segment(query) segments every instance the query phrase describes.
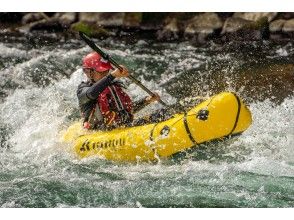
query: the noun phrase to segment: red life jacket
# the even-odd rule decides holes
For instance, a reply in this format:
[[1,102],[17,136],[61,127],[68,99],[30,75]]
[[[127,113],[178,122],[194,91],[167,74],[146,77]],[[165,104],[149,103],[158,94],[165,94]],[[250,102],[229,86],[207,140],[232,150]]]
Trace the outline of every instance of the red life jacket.
[[99,96],[97,101],[98,101],[99,108],[104,120],[104,122],[107,126],[112,125],[120,125],[130,123],[133,119],[132,110],[133,108],[132,101],[128,94],[124,92],[121,86],[114,84],[112,85],[107,87]]

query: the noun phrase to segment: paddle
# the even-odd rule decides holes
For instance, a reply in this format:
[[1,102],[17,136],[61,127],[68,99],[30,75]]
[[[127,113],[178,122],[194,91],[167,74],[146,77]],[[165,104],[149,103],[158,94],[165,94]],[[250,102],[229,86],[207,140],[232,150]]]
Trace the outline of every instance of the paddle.
[[[79,30],[79,34],[82,39],[88,44],[88,46],[101,55],[103,59],[107,60],[113,65],[121,71],[124,69],[111,57],[111,56],[100,49],[86,34],[80,31]],[[131,75],[130,75],[127,77],[133,81],[133,82],[150,95],[153,96],[155,96],[155,94],[151,91],[138,80]],[[167,106],[167,104],[160,99],[158,100],[162,105]]]

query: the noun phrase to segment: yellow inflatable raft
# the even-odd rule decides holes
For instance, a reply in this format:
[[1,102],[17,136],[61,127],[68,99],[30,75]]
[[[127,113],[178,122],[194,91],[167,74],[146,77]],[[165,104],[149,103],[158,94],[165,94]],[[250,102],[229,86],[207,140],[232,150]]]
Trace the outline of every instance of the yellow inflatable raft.
[[63,134],[63,141],[74,143],[74,150],[81,158],[96,155],[108,160],[119,161],[151,161],[160,158],[168,157],[178,152],[183,151],[196,145],[205,142],[241,133],[249,127],[252,121],[251,113],[238,96],[233,93],[227,92],[223,92],[208,99],[185,113],[175,115],[168,120],[157,123],[149,124],[141,126],[115,129],[111,131],[87,131],[82,128],[80,123],[75,123]]

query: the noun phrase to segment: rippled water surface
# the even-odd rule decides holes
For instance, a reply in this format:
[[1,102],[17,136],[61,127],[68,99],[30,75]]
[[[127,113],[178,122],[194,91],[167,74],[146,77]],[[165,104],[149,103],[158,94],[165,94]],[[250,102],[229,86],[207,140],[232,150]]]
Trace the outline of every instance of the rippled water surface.
[[[211,143],[161,161],[157,163],[119,164],[97,158],[78,160],[69,146],[60,142],[60,131],[65,129],[80,116],[76,96],[76,87],[84,77],[80,68],[81,58],[91,50],[79,39],[69,39],[56,35],[37,35],[0,36],[0,110],[0,186],[1,192],[0,207],[294,207],[294,51],[293,42],[233,42],[222,45],[212,43],[199,47],[194,46],[188,42],[174,43],[155,43],[150,40],[134,39],[128,41],[108,39],[96,42],[107,49],[117,60],[130,68],[135,76],[151,89],[158,92],[166,102],[174,106],[174,111],[195,105],[198,101],[195,97],[206,97],[226,90],[236,92],[248,105],[253,115],[253,125],[240,136],[220,143]],[[134,100],[146,95],[142,90],[127,80],[128,90]],[[139,116],[160,108],[160,104],[154,104],[141,112]]]

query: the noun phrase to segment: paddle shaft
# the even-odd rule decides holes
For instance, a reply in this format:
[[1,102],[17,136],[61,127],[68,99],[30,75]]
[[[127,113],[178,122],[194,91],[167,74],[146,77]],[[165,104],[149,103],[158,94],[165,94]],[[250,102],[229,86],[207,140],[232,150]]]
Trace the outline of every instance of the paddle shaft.
[[[123,68],[108,54],[101,50],[86,34],[80,31],[79,34],[81,37],[88,45],[90,47],[99,54],[101,55],[103,59],[107,60],[117,68],[121,71],[123,71]],[[155,94],[145,86],[138,80],[134,77],[131,75],[129,75],[128,78],[130,79],[137,85],[151,96],[155,96]],[[167,106],[167,104],[160,99],[158,100],[162,105]]]

